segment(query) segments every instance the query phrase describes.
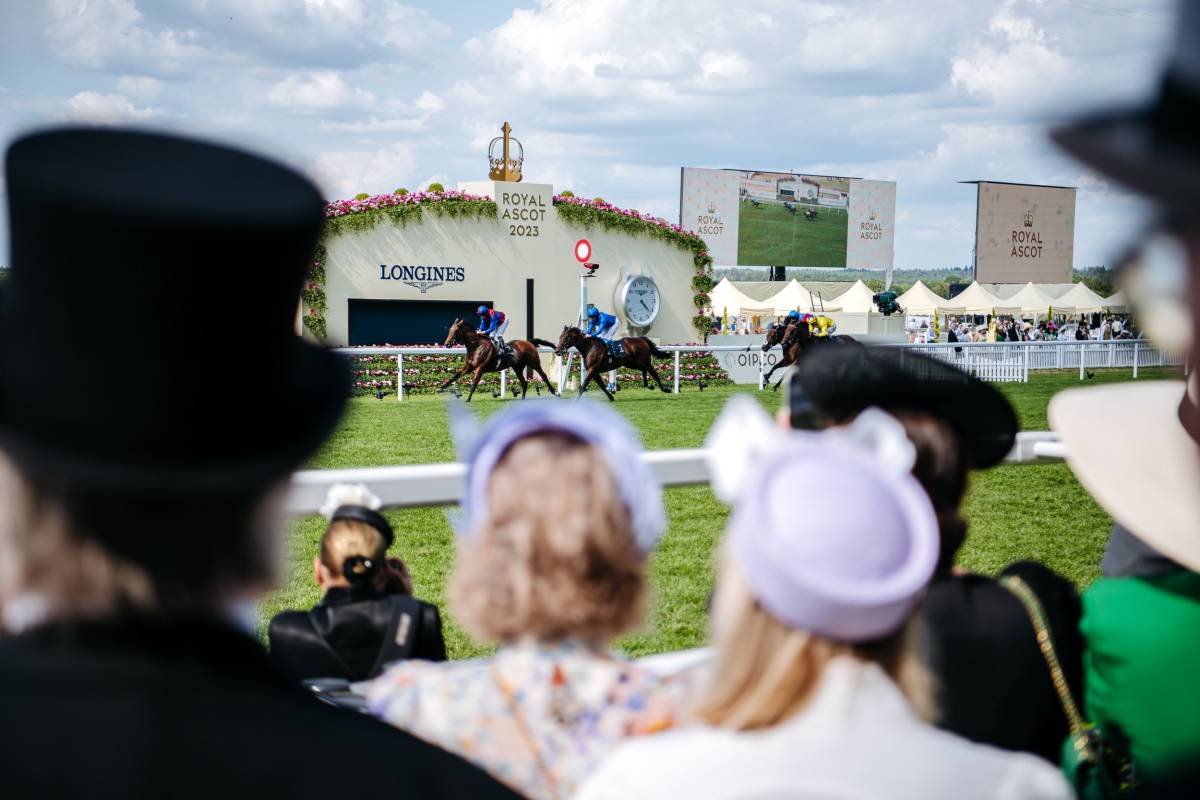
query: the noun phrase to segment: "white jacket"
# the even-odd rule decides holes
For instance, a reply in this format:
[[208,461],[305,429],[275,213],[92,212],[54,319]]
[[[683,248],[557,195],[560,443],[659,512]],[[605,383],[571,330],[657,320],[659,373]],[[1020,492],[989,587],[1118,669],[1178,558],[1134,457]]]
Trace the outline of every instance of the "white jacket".
[[1057,769],[1033,755],[1011,753],[971,742],[925,724],[916,716],[899,690],[879,667],[843,657],[831,661],[809,704],[799,714],[774,728],[752,732],[737,732],[711,727],[686,728],[628,741],[613,752],[584,783],[575,800],[633,800],[667,798],[730,800],[818,799],[959,800],[1052,800],[1072,798],[1072,791]]

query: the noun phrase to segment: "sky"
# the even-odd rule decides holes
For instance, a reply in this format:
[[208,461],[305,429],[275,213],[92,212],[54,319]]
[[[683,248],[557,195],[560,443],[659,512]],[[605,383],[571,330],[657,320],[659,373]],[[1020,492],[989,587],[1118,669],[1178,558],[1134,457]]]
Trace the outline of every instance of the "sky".
[[[976,179],[1078,186],[1075,267],[1110,263],[1151,212],[1138,199],[1055,150],[1046,137],[1048,127],[1094,109],[1143,102],[1153,94],[1174,33],[1172,0],[737,0],[548,0],[511,4],[496,0],[48,0],[0,0],[0,147],[27,131],[52,124],[131,125],[198,135],[273,155],[310,174],[329,200],[486,178],[488,143],[507,119],[526,150],[525,179],[677,220],[681,166],[730,167],[852,176],[898,182],[895,258],[897,268],[959,267],[971,263],[975,190],[957,182]],[[9,262],[7,214],[0,224],[0,265]]]

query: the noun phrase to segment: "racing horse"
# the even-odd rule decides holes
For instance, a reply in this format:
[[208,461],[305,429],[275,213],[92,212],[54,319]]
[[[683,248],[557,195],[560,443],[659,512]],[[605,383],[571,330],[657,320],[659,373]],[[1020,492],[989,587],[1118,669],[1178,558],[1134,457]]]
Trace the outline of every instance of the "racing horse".
[[[796,320],[789,320],[770,329],[767,334],[761,351],[765,354],[772,347],[778,344],[782,350],[781,359],[764,376],[764,384],[770,383],[771,377],[776,370],[794,364],[812,347],[832,345],[845,345],[862,346],[857,340],[847,335],[837,335],[822,337],[813,335],[807,324]],[[777,391],[783,379],[782,377],[772,388]]]
[[502,373],[509,368],[513,369],[521,388],[521,399],[525,398],[529,379],[535,371],[553,394],[558,396],[553,385],[542,368],[537,346],[554,347],[553,343],[540,339],[510,341],[511,355],[502,358],[490,337],[475,330],[466,324],[462,318],[457,318],[450,327],[444,346],[449,347],[456,342],[466,346],[466,355],[463,365],[437,391],[443,391],[456,382],[469,370],[473,375],[467,401],[470,401],[482,376],[490,372]]
[[652,362],[652,358],[670,358],[671,354],[658,348],[646,337],[626,337],[618,340],[625,354],[615,358],[610,354],[608,344],[600,338],[588,336],[577,327],[565,325],[556,347],[556,354],[563,356],[570,347],[575,347],[581,356],[585,376],[580,385],[579,397],[585,392],[589,382],[594,380],[611,402],[615,400],[600,376],[604,373],[620,368],[630,368],[642,371],[644,387],[649,388],[648,375],[653,377],[659,388],[665,393],[671,393],[663,383]]

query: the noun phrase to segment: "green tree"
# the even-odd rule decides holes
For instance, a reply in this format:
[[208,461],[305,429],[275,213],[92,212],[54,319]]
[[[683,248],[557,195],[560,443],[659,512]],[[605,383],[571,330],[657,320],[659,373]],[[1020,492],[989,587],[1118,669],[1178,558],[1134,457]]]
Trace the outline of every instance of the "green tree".
[[432,192],[444,192],[445,190],[443,185],[439,182],[433,182],[429,184],[427,191]]

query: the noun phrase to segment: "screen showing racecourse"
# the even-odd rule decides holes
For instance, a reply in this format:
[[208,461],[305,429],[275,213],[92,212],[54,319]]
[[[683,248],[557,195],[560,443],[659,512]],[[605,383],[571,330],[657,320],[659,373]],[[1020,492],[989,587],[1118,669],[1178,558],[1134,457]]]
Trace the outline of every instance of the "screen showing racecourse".
[[843,177],[774,172],[683,167],[681,171],[680,224],[703,237],[718,265],[880,268],[893,266],[896,183]]

